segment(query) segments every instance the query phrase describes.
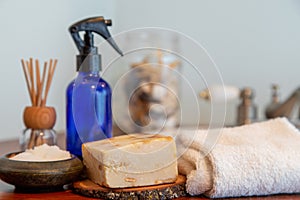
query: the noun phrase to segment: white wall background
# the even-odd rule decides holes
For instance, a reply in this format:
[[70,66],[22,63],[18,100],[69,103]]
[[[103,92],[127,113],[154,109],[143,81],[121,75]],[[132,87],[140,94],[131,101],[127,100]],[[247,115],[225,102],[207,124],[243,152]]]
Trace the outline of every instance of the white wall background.
[[[32,56],[41,60],[52,58],[59,58],[59,63],[49,95],[48,104],[56,107],[58,116],[55,130],[63,130],[65,126],[65,89],[67,85],[75,75],[75,55],[77,51],[67,30],[68,26],[78,20],[89,16],[100,15],[113,19],[112,33],[116,34],[129,29],[151,26],[169,28],[183,33],[191,37],[204,46],[214,60],[218,67],[225,83],[239,87],[251,86],[256,92],[255,100],[259,108],[260,117],[263,118],[264,109],[270,98],[270,83],[276,83],[280,85],[282,99],[287,98],[290,93],[299,86],[300,62],[300,1],[294,0],[229,0],[225,1],[215,0],[192,0],[188,1],[172,0],[159,1],[133,0],[129,1],[89,0],[84,1],[74,0],[53,0],[49,1],[29,0],[25,1],[17,0],[0,0],[0,56],[1,60],[0,87],[1,94],[0,107],[0,122],[1,128],[0,139],[17,138],[24,127],[22,120],[22,114],[24,107],[30,104],[19,59]],[[182,97],[185,103],[185,109],[191,110],[191,118],[193,109],[188,106],[189,97]],[[234,121],[235,111],[231,109],[228,121]],[[200,104],[204,110],[210,104],[199,100]],[[204,88],[194,80],[195,88],[199,91]],[[186,74],[190,69],[184,69]]]
[[[229,0],[223,1],[217,0],[163,1],[156,0],[150,1],[145,1],[133,0],[128,6],[128,2],[122,1],[117,4],[116,14],[118,25],[117,30],[126,30],[131,28],[147,26],[153,26],[170,28],[181,32],[191,37],[204,46],[211,56],[219,68],[225,84],[234,85],[240,88],[247,86],[254,88],[256,92],[255,102],[258,104],[260,118],[264,118],[264,110],[266,105],[270,100],[270,84],[275,83],[280,84],[280,91],[282,99],[286,99],[292,91],[299,87],[300,57],[300,27],[298,24],[300,21],[300,1],[294,0],[288,0],[284,1],[278,0]],[[232,123],[235,121],[236,105],[229,105],[227,122]],[[185,109],[191,110],[191,120],[193,116],[193,108],[188,107],[189,97],[183,96]],[[199,101],[202,111],[207,111],[208,102]],[[199,83],[198,91],[203,89]],[[188,73],[189,69],[185,69],[184,73]],[[197,86],[197,81],[192,83]],[[206,122],[209,118],[204,119]]]

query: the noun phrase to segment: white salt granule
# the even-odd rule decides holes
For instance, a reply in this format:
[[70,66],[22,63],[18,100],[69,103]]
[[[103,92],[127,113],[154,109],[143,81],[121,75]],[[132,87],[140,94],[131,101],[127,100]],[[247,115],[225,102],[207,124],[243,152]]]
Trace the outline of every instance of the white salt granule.
[[34,147],[34,149],[29,149],[24,152],[18,154],[13,157],[9,158],[12,160],[25,161],[42,162],[53,161],[63,160],[71,158],[70,152],[62,150],[57,146],[50,146],[46,144],[44,144],[39,146]]

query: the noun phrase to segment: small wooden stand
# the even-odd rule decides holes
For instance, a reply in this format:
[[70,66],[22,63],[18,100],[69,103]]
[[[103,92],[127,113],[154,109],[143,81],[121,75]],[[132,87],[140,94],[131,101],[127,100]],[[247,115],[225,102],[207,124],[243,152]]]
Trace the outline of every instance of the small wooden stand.
[[177,180],[173,183],[150,186],[141,187],[127,188],[109,188],[98,185],[94,183],[88,179],[81,181],[75,182],[73,185],[73,192],[86,196],[96,198],[107,199],[111,200],[116,199],[120,200],[135,199],[152,200],[171,199],[186,196],[185,184],[186,178],[183,176],[179,175]]

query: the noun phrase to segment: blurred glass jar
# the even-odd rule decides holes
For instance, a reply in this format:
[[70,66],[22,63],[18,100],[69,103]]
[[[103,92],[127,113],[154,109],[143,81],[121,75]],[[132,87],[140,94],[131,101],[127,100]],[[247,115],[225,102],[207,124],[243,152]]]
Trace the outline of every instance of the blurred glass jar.
[[118,126],[125,132],[141,132],[156,133],[166,128],[173,128],[178,126],[180,122],[179,90],[180,86],[180,59],[177,54],[179,49],[179,42],[176,33],[167,31],[150,31],[146,29],[145,31],[141,30],[134,31],[127,35],[126,40],[126,49],[129,49],[124,58],[128,66],[128,70],[123,77],[123,82],[124,98],[117,99],[125,99],[127,111],[122,119],[117,121]]
[[36,146],[43,145],[41,144],[56,145],[57,143],[57,137],[56,132],[52,129],[45,129],[41,130],[31,129],[25,129],[22,134],[20,138],[20,142],[21,150],[24,151],[27,149],[31,149],[35,147]]

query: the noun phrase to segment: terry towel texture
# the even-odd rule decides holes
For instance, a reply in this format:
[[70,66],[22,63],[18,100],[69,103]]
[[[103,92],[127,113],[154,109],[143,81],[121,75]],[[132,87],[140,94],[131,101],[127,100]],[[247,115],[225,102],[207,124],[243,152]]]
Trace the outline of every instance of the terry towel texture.
[[213,198],[246,196],[265,195],[281,193],[300,193],[300,132],[285,118],[278,118],[273,120],[237,127],[220,129],[221,134],[216,144],[212,150],[206,153],[207,148],[203,145],[208,132],[207,130],[199,130],[195,133],[184,131],[177,137],[178,153],[184,152],[178,161],[179,173],[187,175],[187,192],[192,195],[204,194],[209,197]]

